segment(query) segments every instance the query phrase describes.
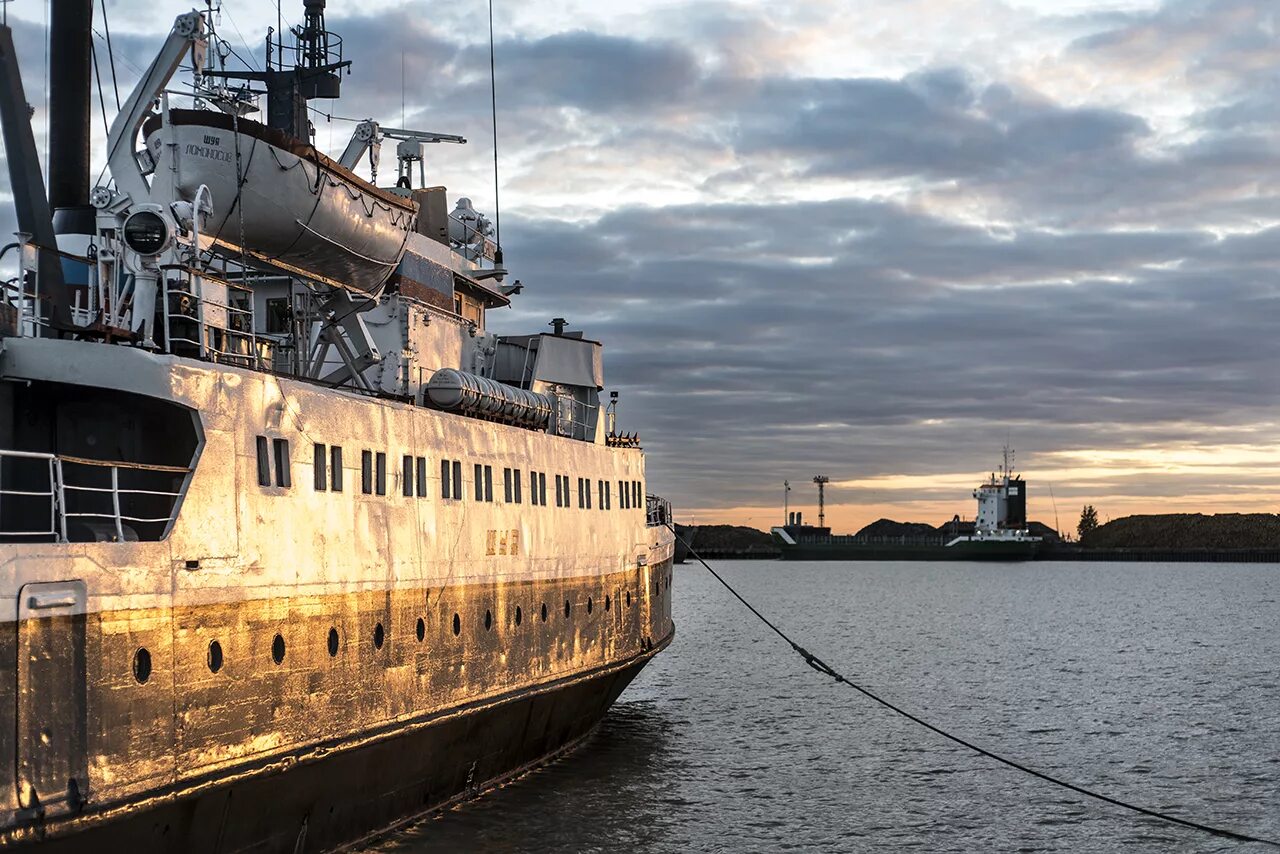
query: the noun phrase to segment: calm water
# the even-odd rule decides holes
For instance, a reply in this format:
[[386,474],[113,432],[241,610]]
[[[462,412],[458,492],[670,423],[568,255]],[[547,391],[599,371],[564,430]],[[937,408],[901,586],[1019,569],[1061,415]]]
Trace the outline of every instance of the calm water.
[[[1051,773],[1133,802],[1264,837],[1280,836],[1280,565],[1031,564],[1004,566],[971,564],[714,562],[731,583],[798,640],[854,679],[946,728]],[[967,753],[811,671],[695,564],[675,568],[677,639],[628,689],[593,739],[576,753],[497,792],[398,834],[375,849],[394,852],[651,851],[1274,851],[1204,836],[1090,802]]]

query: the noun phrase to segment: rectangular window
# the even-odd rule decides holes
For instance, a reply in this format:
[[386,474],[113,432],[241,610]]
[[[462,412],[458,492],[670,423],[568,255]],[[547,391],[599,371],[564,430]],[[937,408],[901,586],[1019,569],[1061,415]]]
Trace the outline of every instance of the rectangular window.
[[379,451],[376,455],[376,479],[377,477],[376,490],[378,495],[386,495],[387,481],[387,459],[386,454]]
[[416,481],[417,497],[422,498],[427,496],[427,463],[426,458],[421,456],[416,458],[416,472],[417,476]]
[[412,497],[414,493],[414,458],[410,455],[404,455],[402,459],[402,495],[405,497]]
[[330,446],[330,482],[331,490],[335,492],[341,492],[343,489],[343,449],[339,446]]
[[604,510],[611,510],[611,485],[609,481],[604,481],[604,486],[605,490],[604,495]]
[[491,465],[484,465],[484,500],[487,502],[493,502],[493,471]]
[[361,489],[364,494],[373,494],[373,452],[369,450],[363,450],[361,461]]
[[626,509],[626,502],[627,494],[624,488],[622,479],[617,482],[619,499],[620,509]]
[[450,499],[452,494],[450,482],[450,473],[451,469],[450,462],[442,459],[440,465],[441,473],[440,477],[441,481],[441,496],[445,499]]
[[604,480],[597,480],[597,495],[598,501],[597,503],[598,509],[605,510],[604,484]]
[[285,297],[279,298],[270,298],[265,301],[266,315],[266,334],[287,334],[290,330],[290,320],[289,299]]
[[584,485],[585,507],[587,510],[592,509],[592,497],[591,482],[589,478],[584,478]]
[[583,484],[583,480],[580,476],[577,480],[577,503],[578,509],[584,509]]
[[512,503],[512,470],[508,467],[504,467],[503,473],[504,493],[504,501],[507,503]]
[[562,507],[562,489],[561,478],[558,473],[555,477],[554,488],[555,486],[555,503],[557,507]]
[[453,498],[461,501],[463,490],[461,461],[452,461],[453,485]]
[[639,508],[644,506],[642,483],[638,480],[634,482],[633,492],[634,496],[634,505]]
[[325,445],[317,443],[314,446],[314,487],[316,491],[326,491],[327,487],[327,450]]
[[529,471],[529,478],[530,504],[533,505],[538,505],[537,473],[533,471]]
[[473,468],[474,478],[475,501],[484,501],[483,474],[482,464],[475,464]]
[[519,470],[512,470],[512,480],[514,500],[515,504],[520,504],[522,501],[522,483]]
[[260,486],[271,486],[271,474],[269,444],[266,436],[258,436],[256,440],[257,456],[258,481]]
[[545,473],[539,473],[538,477],[539,483],[539,503],[542,507],[547,505],[546,490],[546,482]]
[[291,487],[291,479],[289,443],[287,439],[273,438],[275,457],[276,486],[286,488]]

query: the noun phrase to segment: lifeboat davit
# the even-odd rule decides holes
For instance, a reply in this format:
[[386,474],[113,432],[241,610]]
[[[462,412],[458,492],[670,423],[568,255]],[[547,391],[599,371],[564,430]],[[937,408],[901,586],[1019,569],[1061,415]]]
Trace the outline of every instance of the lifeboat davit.
[[156,115],[142,127],[147,148],[157,163],[154,181],[168,174],[174,176],[176,196],[193,199],[200,184],[208,185],[212,198],[212,212],[205,220],[204,232],[256,255],[283,263],[363,293],[375,293],[395,270],[405,252],[409,234],[415,230],[417,207],[412,201],[375,186],[295,137],[251,120],[205,110],[169,110],[167,123]]

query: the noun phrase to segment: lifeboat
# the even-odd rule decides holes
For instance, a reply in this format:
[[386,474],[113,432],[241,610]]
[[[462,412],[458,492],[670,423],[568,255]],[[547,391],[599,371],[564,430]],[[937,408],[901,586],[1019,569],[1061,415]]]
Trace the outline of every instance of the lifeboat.
[[376,293],[395,270],[405,252],[409,234],[415,230],[417,207],[413,201],[375,186],[300,140],[258,122],[211,111],[170,109],[167,121],[155,115],[142,127],[147,148],[156,164],[154,181],[173,177],[175,196],[193,199],[201,183],[209,187],[213,209],[206,219],[203,232],[263,258],[276,261],[363,293]]

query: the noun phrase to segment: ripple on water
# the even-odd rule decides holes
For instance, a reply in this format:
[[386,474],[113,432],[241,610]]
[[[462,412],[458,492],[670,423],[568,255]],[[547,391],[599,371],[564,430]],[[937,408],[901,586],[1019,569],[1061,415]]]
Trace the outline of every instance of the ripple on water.
[[[1263,565],[1035,564],[1001,567],[966,564],[792,563],[724,562],[716,568],[805,646],[888,698],[955,732],[1054,775],[1184,817],[1272,838],[1280,837],[1280,691],[1274,669],[1280,658],[1280,567]],[[963,751],[811,672],[695,565],[675,569],[677,639],[630,687],[590,741],[573,754],[510,785],[383,841],[372,850],[389,852],[686,851],[1168,852],[1249,850],[1078,798]]]

